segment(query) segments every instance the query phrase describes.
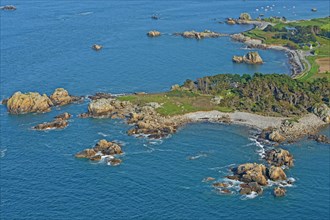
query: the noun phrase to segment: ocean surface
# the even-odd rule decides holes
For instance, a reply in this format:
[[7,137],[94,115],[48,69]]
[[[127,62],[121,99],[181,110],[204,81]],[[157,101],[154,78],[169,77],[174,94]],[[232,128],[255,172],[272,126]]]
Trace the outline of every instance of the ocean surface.
[[[289,150],[295,156],[295,166],[286,173],[295,180],[293,186],[287,188],[287,197],[275,198],[271,195],[272,187],[267,188],[262,196],[246,197],[236,193],[232,195],[220,195],[207,183],[202,182],[203,178],[210,176],[220,180],[229,173],[228,168],[238,164],[248,162],[262,162],[260,155],[263,147],[253,139],[254,131],[242,126],[205,123],[187,125],[174,135],[160,142],[127,136],[128,126],[122,120],[72,118],[68,127],[64,130],[41,132],[30,129],[34,125],[46,121],[63,112],[68,112],[74,116],[87,110],[88,100],[81,104],[64,106],[44,114],[9,115],[5,106],[0,106],[1,112],[0,180],[1,192],[0,219],[330,219],[330,146],[306,140],[282,147]],[[329,16],[329,1],[323,1],[153,1],[106,1],[2,0],[1,5],[12,4],[18,6],[16,12],[1,11],[1,53],[0,98],[10,97],[14,91],[34,91],[50,94],[58,87],[64,87],[73,95],[89,95],[97,92],[128,93],[139,91],[152,92],[167,91],[171,85],[204,76],[225,73],[253,74],[255,72],[291,74],[286,54],[280,51],[259,51],[266,64],[258,66],[231,63],[232,55],[243,55],[248,51],[243,44],[233,42],[227,37],[215,39],[194,40],[171,36],[171,33],[189,30],[201,31],[206,29],[224,33],[236,33],[253,28],[249,25],[235,26],[218,23],[228,17],[238,17],[241,12],[249,12],[254,18],[259,14],[284,16],[291,20]],[[96,163],[74,158],[74,154],[93,145],[102,138],[123,142],[123,163],[117,167],[112,167],[103,162]],[[145,34],[154,28],[165,34],[158,38],[149,39]],[[91,46],[96,43],[105,46],[100,52],[91,51]],[[160,20],[154,20],[150,18],[154,14],[159,14]],[[315,14],[310,10],[315,7],[319,10]],[[327,128],[323,133],[330,134]]]

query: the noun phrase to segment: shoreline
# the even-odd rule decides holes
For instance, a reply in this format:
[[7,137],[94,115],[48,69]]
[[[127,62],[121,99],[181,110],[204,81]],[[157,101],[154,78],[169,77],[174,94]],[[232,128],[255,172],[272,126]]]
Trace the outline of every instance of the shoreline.
[[263,44],[261,40],[255,39],[245,36],[241,33],[237,33],[239,34],[233,34],[230,36],[232,40],[237,41],[243,43],[249,47],[251,48],[262,49],[266,50],[267,49],[278,50],[283,51],[288,55],[289,59],[289,64],[291,67],[291,77],[294,78],[305,72],[306,68],[304,65],[302,59],[306,62],[309,67],[308,62],[304,57],[303,58],[299,50],[293,50],[283,46],[277,45],[271,45]]

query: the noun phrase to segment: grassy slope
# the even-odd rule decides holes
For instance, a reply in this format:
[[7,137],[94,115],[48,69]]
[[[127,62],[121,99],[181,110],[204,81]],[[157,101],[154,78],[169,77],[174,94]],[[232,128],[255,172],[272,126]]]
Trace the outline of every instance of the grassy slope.
[[232,112],[233,110],[227,107],[223,107],[210,103],[213,96],[196,94],[196,93],[181,91],[172,91],[170,92],[160,93],[156,94],[136,95],[130,95],[126,96],[118,97],[119,100],[124,101],[129,101],[135,104],[143,105],[152,102],[156,102],[162,104],[162,106],[156,110],[162,115],[179,115],[187,113],[199,111],[203,111],[218,110],[224,112]]

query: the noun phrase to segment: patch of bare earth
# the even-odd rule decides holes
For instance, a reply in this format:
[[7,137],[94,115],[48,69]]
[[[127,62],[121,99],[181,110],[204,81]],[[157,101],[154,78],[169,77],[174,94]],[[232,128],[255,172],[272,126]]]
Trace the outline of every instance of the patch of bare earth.
[[330,72],[330,57],[328,57],[324,58],[316,59],[316,61],[319,66],[319,73]]

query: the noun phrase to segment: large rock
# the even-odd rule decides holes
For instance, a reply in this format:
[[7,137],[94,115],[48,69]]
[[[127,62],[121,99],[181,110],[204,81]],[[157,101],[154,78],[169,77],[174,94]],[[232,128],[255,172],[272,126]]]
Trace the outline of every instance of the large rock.
[[147,34],[148,37],[156,37],[161,36],[161,32],[154,30],[153,31],[149,31]]
[[263,62],[263,61],[258,52],[248,52],[246,55],[242,56],[233,56],[233,62],[240,63],[245,62],[243,63],[252,64],[262,64]]
[[269,170],[269,179],[270,179],[274,181],[282,180],[286,180],[287,178],[287,177],[285,173],[281,167],[271,166],[271,168]]
[[324,122],[329,123],[330,123],[330,108],[325,104],[317,104],[313,106],[312,111],[312,112],[324,121]]
[[74,101],[74,97],[70,96],[67,90],[66,90],[62,88],[57,88],[54,92],[50,97],[50,98],[54,104],[60,106],[68,104]]
[[249,183],[250,182],[256,182],[260,185],[267,185],[266,167],[265,166],[261,164],[251,163],[248,163],[240,165],[235,169],[233,170],[234,172],[234,174],[239,175],[239,180],[243,182]]
[[111,114],[114,109],[115,109],[113,105],[112,104],[112,99],[108,99],[102,98],[100,99],[94,100],[91,102],[90,103],[88,107],[88,112],[95,116],[99,116]]
[[294,164],[293,157],[289,152],[289,151],[278,148],[280,149],[273,149],[266,151],[265,156],[265,160],[271,165],[277,166],[279,167],[285,165],[285,166],[292,167]]
[[7,106],[9,113],[14,114],[21,114],[33,112],[46,112],[50,111],[52,106],[53,106],[53,102],[48,98],[46,94],[40,95],[39,93],[35,92],[31,92],[24,94],[20,92],[16,92],[14,95],[9,98],[7,102]]

